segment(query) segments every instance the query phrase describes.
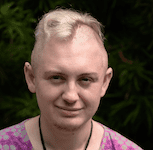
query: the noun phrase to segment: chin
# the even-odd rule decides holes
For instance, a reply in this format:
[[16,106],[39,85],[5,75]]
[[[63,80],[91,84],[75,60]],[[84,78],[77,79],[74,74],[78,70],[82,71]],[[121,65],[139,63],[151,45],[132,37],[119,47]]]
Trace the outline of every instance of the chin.
[[71,118],[68,118],[64,119],[63,121],[63,119],[59,121],[56,120],[56,122],[54,122],[54,126],[61,130],[66,131],[72,132],[75,131],[79,130],[83,125],[84,123],[85,125],[85,121]]

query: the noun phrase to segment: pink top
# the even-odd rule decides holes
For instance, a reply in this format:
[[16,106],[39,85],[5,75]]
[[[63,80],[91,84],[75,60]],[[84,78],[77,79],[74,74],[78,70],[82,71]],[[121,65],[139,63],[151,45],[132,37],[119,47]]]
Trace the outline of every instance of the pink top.
[[[32,150],[33,148],[26,131],[24,123],[28,120],[25,120],[20,123],[7,128],[0,130],[0,150]],[[102,139],[101,144],[99,148],[99,150],[142,150],[142,148],[141,148],[137,145],[120,134],[116,132],[101,124],[103,126],[104,130],[104,135]]]

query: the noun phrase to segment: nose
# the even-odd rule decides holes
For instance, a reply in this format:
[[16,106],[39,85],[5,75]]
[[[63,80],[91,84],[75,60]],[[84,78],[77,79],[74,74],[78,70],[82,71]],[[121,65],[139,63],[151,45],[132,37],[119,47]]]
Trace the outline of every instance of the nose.
[[62,95],[62,99],[68,103],[70,104],[74,103],[79,99],[78,90],[76,84],[73,82],[72,82],[68,84],[67,83],[64,89],[64,91]]

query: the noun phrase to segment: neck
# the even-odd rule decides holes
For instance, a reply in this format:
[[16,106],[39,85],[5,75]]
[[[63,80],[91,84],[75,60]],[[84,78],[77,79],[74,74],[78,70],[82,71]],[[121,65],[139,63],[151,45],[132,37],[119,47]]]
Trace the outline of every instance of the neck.
[[68,150],[66,149],[72,150],[76,150],[74,149],[80,150],[84,150],[88,140],[90,134],[91,128],[91,119],[79,127],[72,130],[68,130],[68,128],[60,128],[54,124],[53,124],[46,119],[46,118],[41,115],[41,128],[44,141],[45,145],[46,148],[49,149]]

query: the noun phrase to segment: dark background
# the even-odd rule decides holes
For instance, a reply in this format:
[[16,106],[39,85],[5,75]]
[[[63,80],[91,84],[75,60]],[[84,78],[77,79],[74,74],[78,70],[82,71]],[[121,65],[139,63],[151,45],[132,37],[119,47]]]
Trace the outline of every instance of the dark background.
[[40,17],[51,9],[59,7],[73,8],[84,12],[88,12],[95,17],[105,26],[105,38],[106,36],[105,46],[108,52],[109,58],[109,65],[114,69],[114,75],[107,92],[102,100],[94,119],[117,131],[139,145],[144,149],[151,150],[153,149],[152,139],[153,131],[153,1],[151,0],[32,0],[18,0],[14,1],[2,0],[0,2],[0,129],[5,128],[9,126],[20,122],[28,118],[38,115],[39,111],[36,100],[35,94],[31,94],[28,90],[24,76],[23,68],[25,61],[30,61],[30,56],[34,43],[34,30]]

